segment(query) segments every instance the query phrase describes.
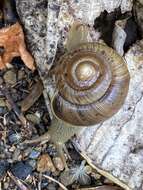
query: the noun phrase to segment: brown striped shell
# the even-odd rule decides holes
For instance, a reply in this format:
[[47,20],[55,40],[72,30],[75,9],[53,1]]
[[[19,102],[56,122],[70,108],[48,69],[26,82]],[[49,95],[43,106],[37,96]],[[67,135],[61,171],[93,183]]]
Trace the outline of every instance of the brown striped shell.
[[56,117],[64,121],[73,125],[80,126],[88,126],[92,125],[97,124],[104,121],[114,115],[122,106],[127,95],[129,84],[129,73],[126,64],[122,58],[111,48],[105,45],[91,42],[83,44],[64,55],[60,60],[56,69],[55,75],[58,92],[54,97],[52,103],[52,108],[54,113]]

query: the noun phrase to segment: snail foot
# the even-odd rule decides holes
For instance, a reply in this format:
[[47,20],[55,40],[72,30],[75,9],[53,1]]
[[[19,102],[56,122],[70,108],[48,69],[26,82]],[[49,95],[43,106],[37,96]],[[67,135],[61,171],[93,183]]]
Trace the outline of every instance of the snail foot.
[[69,170],[66,160],[66,158],[64,152],[65,151],[68,156],[68,158],[70,158],[71,159],[67,149],[64,144],[58,144],[60,143],[56,144],[56,148],[59,155],[64,165],[65,170]]

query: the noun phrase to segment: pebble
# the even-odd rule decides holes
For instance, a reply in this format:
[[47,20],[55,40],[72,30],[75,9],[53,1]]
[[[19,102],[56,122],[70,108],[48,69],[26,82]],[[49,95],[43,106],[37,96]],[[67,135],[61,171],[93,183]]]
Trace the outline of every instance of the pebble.
[[45,189],[46,187],[46,190],[49,183],[47,181],[43,181],[42,179],[41,188],[41,189]]
[[30,121],[34,124],[39,124],[40,123],[40,119],[37,115],[33,114],[27,114],[26,117],[26,119]]
[[29,156],[29,158],[33,159],[37,159],[39,156],[40,155],[40,151],[33,149]]
[[73,177],[73,176],[70,171],[71,170],[64,170],[61,174],[59,178],[61,183],[66,186],[68,186],[72,184],[75,180]]
[[29,164],[21,162],[18,162],[11,167],[11,172],[12,172],[14,176],[18,177],[18,178],[23,180],[27,178],[27,176],[31,174],[33,169]]
[[7,111],[6,107],[0,107],[0,114],[1,116],[5,114]]
[[21,138],[21,134],[19,133],[13,133],[15,132],[11,133],[8,137],[8,141],[9,139],[10,144],[16,144],[20,142]]
[[57,187],[56,189],[55,184],[51,183],[49,184],[47,189],[50,190],[57,190]]
[[5,160],[0,160],[0,178],[3,177],[8,167],[8,162],[4,161]]
[[20,161],[22,158],[21,151],[17,148],[16,148],[12,155],[12,160],[15,161]]
[[4,99],[0,98],[0,107],[6,107],[6,103]]
[[25,76],[25,74],[24,70],[19,70],[18,73],[18,80],[22,80]]
[[97,180],[99,180],[101,177],[101,175],[97,173],[92,173],[91,176],[95,178]]
[[55,157],[54,159],[53,157],[53,162],[57,170],[62,171],[64,170],[64,165],[60,157]]
[[8,189],[9,185],[9,182],[4,182],[3,187],[4,185],[4,190],[7,189]]
[[85,169],[86,174],[91,174],[92,172],[92,167],[88,165],[87,166],[86,164]]
[[8,150],[10,150],[8,151],[13,153],[16,149],[16,146],[12,145],[14,146],[10,146]]
[[0,85],[4,84],[3,83],[3,79],[4,78],[0,77]]
[[16,79],[16,73],[12,70],[8,70],[4,75],[4,77],[3,77],[6,83],[11,84],[9,85],[14,85],[15,84],[17,80]]

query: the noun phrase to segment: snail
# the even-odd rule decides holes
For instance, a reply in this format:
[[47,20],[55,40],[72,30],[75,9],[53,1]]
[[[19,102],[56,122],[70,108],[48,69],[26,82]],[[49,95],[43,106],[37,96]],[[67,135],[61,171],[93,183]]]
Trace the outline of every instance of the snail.
[[51,72],[55,79],[56,87],[56,92],[52,98],[51,107],[54,117],[52,124],[48,132],[50,135],[52,140],[57,146],[63,161],[66,166],[66,164],[62,150],[64,144],[68,139],[81,130],[82,127],[88,127],[103,122],[117,113],[122,106],[124,102],[128,92],[130,78],[129,74],[128,69],[125,62],[122,57],[117,54],[113,49],[104,44],[92,42],[89,36],[89,30],[87,26],[77,22],[74,23],[69,32],[66,45],[67,51],[60,59],[55,65],[55,66]]

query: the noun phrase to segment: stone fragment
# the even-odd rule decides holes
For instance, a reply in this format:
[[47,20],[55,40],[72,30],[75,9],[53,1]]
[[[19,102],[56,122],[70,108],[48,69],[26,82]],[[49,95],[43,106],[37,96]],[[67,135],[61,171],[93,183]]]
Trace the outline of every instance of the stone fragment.
[[30,175],[32,172],[32,168],[29,164],[21,162],[18,162],[12,166],[11,169],[12,174],[18,178],[23,180],[27,178],[29,174]]
[[7,84],[14,85],[16,83],[17,79],[16,80],[16,75],[15,71],[11,70],[10,70],[6,71],[6,73],[4,75],[4,79]]

